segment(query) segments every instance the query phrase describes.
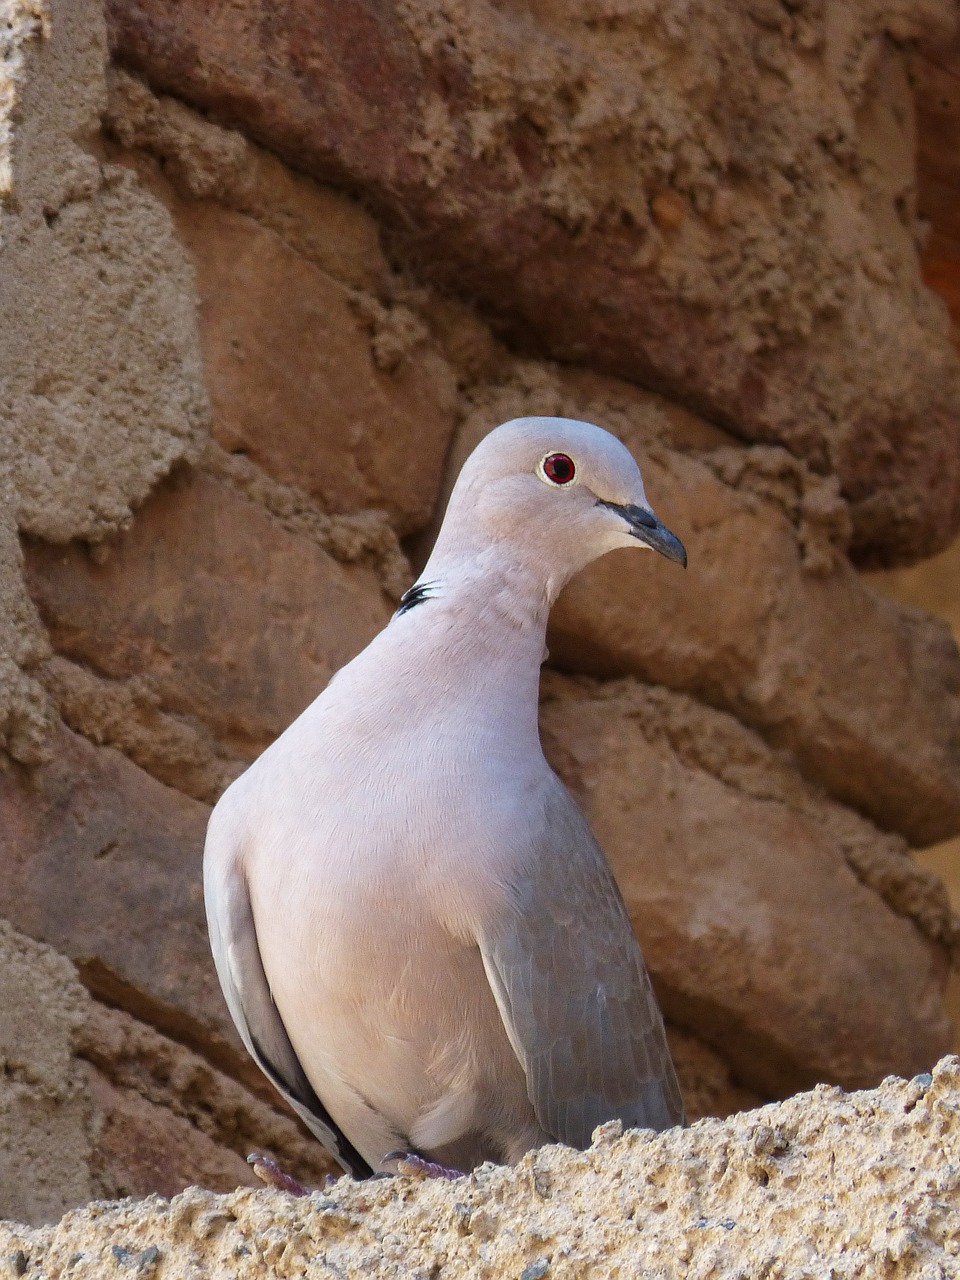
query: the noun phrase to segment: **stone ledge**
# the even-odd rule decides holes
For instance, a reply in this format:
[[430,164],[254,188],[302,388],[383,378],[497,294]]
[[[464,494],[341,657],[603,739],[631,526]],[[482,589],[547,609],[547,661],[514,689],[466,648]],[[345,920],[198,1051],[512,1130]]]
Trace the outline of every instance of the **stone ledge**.
[[955,1274],[960,1250],[960,1059],[952,1057],[910,1082],[890,1077],[877,1090],[851,1094],[823,1086],[776,1105],[658,1135],[603,1125],[586,1153],[555,1146],[529,1154],[515,1169],[485,1165],[468,1178],[452,1182],[392,1178],[357,1184],[346,1178],[302,1201],[279,1192],[242,1190],[226,1196],[191,1188],[175,1198],[96,1203],[68,1214],[57,1225],[37,1230],[0,1223],[0,1257],[9,1274],[49,1280],[69,1273],[72,1280],[129,1272],[162,1280],[189,1275],[218,1278],[417,1276],[567,1280],[590,1275],[711,1276],[912,1276],[929,1280]]

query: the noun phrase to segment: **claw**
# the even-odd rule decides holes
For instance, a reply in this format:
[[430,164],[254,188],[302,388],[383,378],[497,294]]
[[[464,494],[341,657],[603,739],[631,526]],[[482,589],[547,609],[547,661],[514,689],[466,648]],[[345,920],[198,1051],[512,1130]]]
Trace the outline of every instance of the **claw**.
[[289,1193],[295,1196],[305,1196],[309,1194],[309,1190],[295,1178],[286,1172],[269,1156],[255,1152],[248,1155],[247,1160],[256,1175],[267,1185]]
[[463,1171],[451,1168],[428,1160],[414,1152],[406,1151],[393,1151],[386,1154],[383,1158],[382,1163],[396,1163],[399,1173],[430,1178],[438,1178],[453,1180],[466,1176]]

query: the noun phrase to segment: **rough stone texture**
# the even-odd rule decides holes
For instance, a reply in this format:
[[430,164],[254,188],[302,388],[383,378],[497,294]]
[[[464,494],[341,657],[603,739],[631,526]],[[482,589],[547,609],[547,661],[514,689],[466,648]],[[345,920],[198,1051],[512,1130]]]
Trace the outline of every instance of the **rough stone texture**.
[[127,164],[133,164],[151,186],[155,184],[169,201],[171,189],[184,201],[211,201],[245,216],[278,235],[292,249],[318,269],[347,287],[378,295],[390,288],[393,273],[381,247],[379,224],[361,204],[333,186],[323,185],[286,167],[272,153],[253,143],[244,133],[220,126],[173,97],[156,93],[141,80],[114,66],[108,69],[106,109],[103,116],[104,144]]
[[46,22],[47,38],[36,38],[26,52],[26,66],[14,103],[11,175],[0,213],[0,283],[6,311],[17,314],[18,323],[0,328],[0,441],[4,466],[15,474],[19,527],[57,542],[80,536],[93,539],[130,522],[131,510],[178,459],[195,457],[209,421],[197,340],[192,277],[168,215],[125,168],[100,164],[82,145],[97,130],[104,101],[105,30],[100,6],[92,0],[58,4],[55,22]]
[[278,1112],[279,1098],[270,1090],[265,1102],[240,1083],[212,1067],[203,1057],[122,1011],[88,998],[84,1017],[77,1027],[72,1050],[84,1067],[93,1103],[100,1113],[97,1140],[89,1159],[100,1196],[143,1195],[155,1192],[170,1196],[193,1181],[218,1190],[230,1190],[239,1185],[260,1185],[245,1159],[250,1150],[264,1146],[307,1179],[320,1181],[336,1167],[321,1147],[289,1114]]
[[342,565],[307,539],[293,535],[261,508],[217,479],[197,472],[169,480],[144,506],[133,528],[110,543],[96,559],[77,544],[63,549],[36,541],[27,546],[27,571],[32,593],[60,653],[115,681],[148,674],[165,710],[207,725],[219,738],[225,757],[248,759],[265,747],[318,694],[336,670],[354,655],[387,622],[392,608],[372,567]]
[[206,203],[181,212],[177,226],[197,268],[205,365],[212,400],[216,438],[229,452],[243,451],[279,481],[298,484],[333,513],[382,506],[402,535],[424,526],[433,512],[454,419],[455,386],[449,366],[427,345],[428,331],[408,312],[396,315],[367,295],[352,294],[250,218]]
[[838,797],[920,845],[945,838],[960,827],[960,653],[945,627],[928,616],[895,605],[866,587],[842,554],[847,513],[833,486],[804,470],[784,450],[735,450],[727,446],[684,452],[689,426],[672,418],[662,401],[620,383],[590,383],[534,366],[518,366],[505,385],[476,389],[450,460],[448,487],[464,456],[492,422],[530,412],[564,412],[601,422],[619,434],[643,462],[647,491],[658,514],[686,541],[691,557],[686,575],[654,557],[619,551],[590,566],[568,587],[553,613],[549,642],[552,659],[566,668],[604,676],[631,674],[692,692],[708,702],[730,710],[791,751],[804,772]]
[[[913,608],[932,612],[943,618],[950,626],[955,639],[960,640],[960,542],[956,541],[948,550],[918,566],[871,575],[870,580],[874,588]],[[955,838],[917,852],[917,860],[942,878],[955,908],[960,909],[960,838]],[[946,1005],[954,1027],[953,1052],[960,1052],[960,971],[954,971],[948,984]]]
[[95,1137],[95,1120],[82,1069],[73,1056],[73,1039],[88,998],[67,959],[19,934],[0,919],[0,1216],[34,1222],[48,1221],[62,1214],[67,1207],[89,1200],[95,1191],[88,1160]]
[[[296,1122],[279,1113],[191,1051],[120,1010],[106,1007],[90,996],[69,960],[0,921],[0,1216],[33,1222],[49,1221],[93,1196],[142,1195],[157,1191],[171,1196],[194,1181],[219,1190],[258,1184],[244,1157],[251,1146],[266,1143],[279,1159],[292,1162],[306,1177],[320,1180],[332,1166],[315,1140],[303,1134]],[[723,1087],[716,1068],[702,1072],[718,1091]]]
[[[919,864],[940,878],[944,884],[955,910],[960,906],[960,839],[955,839],[932,847],[915,855]],[[945,1007],[953,1028],[951,1047],[952,1052],[960,1051],[960,971],[956,967],[949,977],[945,994]]]
[[119,680],[105,679],[89,669],[57,655],[41,666],[40,678],[67,725],[96,744],[116,747],[156,779],[198,800],[212,804],[242,768],[242,762],[224,758],[212,733],[193,718],[163,711],[161,693],[150,675],[138,675]]
[[193,1188],[169,1202],[159,1199],[90,1206],[38,1231],[8,1223],[0,1227],[0,1251],[12,1273],[32,1277],[100,1277],[129,1271],[163,1280],[186,1276],[220,1278],[418,1276],[575,1280],[604,1276],[770,1277],[831,1276],[838,1280],[883,1276],[890,1280],[946,1280],[960,1272],[960,1060],[946,1057],[931,1074],[909,1082],[890,1078],[876,1091],[848,1094],[827,1087],[754,1112],[658,1135],[602,1126],[587,1153],[552,1146],[525,1158],[516,1169],[487,1166],[456,1182],[389,1179],[357,1185],[346,1178],[305,1200],[274,1191],[240,1191],[228,1197]]
[[24,584],[22,557],[13,516],[13,495],[0,476],[0,744],[15,759],[25,763],[37,763],[48,755],[50,738],[55,718],[43,688],[30,673],[49,653],[49,642]]
[[479,298],[514,340],[667,390],[748,438],[781,442],[816,465],[836,470],[853,505],[856,552],[867,560],[916,556],[945,543],[960,519],[960,420],[956,408],[958,369],[942,313],[919,288],[911,191],[912,111],[902,59],[889,40],[949,27],[951,4],[753,5],[624,6],[545,4],[521,11],[474,0],[368,5],[290,3],[264,23],[247,22],[242,9],[154,0],[114,0],[108,5],[113,48],[157,83],[251,133],[302,169],[362,191],[392,225],[394,245],[423,273]]
[[58,542],[78,536],[94,539],[130,521],[132,509],[176,460],[196,455],[207,421],[189,270],[167,214],[123,168],[100,165],[82,146],[97,129],[104,98],[105,28],[100,4],[85,0],[60,4],[53,23],[45,3],[6,0],[0,30],[0,290],[6,321],[0,327],[0,742],[18,761],[35,762],[47,755],[55,715],[33,669],[49,649],[21,583],[15,524]]
[[[581,801],[617,876],[666,1013],[712,1042],[742,1081],[770,1096],[824,1079],[855,1085],[874,1080],[893,1064],[906,1075],[923,1069],[949,1045],[950,1030],[941,1002],[948,951],[960,947],[960,923],[951,916],[942,884],[911,861],[907,850],[809,789],[752,734],[731,718],[665,691],[625,681],[599,686],[550,677],[540,725],[548,757]],[[859,1013],[869,1006],[869,1024]]]

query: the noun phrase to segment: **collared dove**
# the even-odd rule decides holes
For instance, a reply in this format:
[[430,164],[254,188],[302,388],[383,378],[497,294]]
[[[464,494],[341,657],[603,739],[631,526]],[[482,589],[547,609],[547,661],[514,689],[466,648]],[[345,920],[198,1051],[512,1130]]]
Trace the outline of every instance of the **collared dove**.
[[595,425],[559,418],[522,418],[496,428],[478,445],[461,470],[430,560],[386,627],[222,796],[210,820],[203,864],[211,947],[226,1000],[244,1043],[263,1071],[345,1170],[359,1177],[385,1169],[385,1157],[398,1149],[465,1170],[485,1160],[512,1162],[537,1145],[554,1140],[585,1148],[596,1125],[611,1120],[658,1130],[684,1122],[680,1093],[647,971],[611,871],[579,808],[543,756],[538,731],[538,690],[548,612],[561,587],[580,569],[613,547],[651,547],[685,566],[685,549],[650,510],[637,464],[622,443]]

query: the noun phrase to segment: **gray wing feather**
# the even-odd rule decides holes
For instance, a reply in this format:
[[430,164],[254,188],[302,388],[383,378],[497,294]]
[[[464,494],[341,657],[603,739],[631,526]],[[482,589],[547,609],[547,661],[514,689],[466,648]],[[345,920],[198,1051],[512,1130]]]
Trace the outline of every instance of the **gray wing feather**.
[[371,1176],[371,1168],[333,1121],[306,1076],[273,999],[262,963],[247,883],[239,857],[231,851],[225,858],[213,855],[209,838],[204,864],[204,891],[211,949],[226,1002],[238,1032],[254,1060],[312,1132],[347,1172],[359,1178]]
[[617,1117],[627,1126],[661,1130],[684,1122],[681,1094],[665,1037],[662,1018],[626,909],[606,860],[577,805],[558,779],[543,826],[542,844],[533,850],[520,883],[514,886],[513,910],[495,923],[480,941],[486,971],[509,1037],[527,1077],[528,1095],[542,1128],[559,1140],[577,1147],[588,1147],[594,1127]]

